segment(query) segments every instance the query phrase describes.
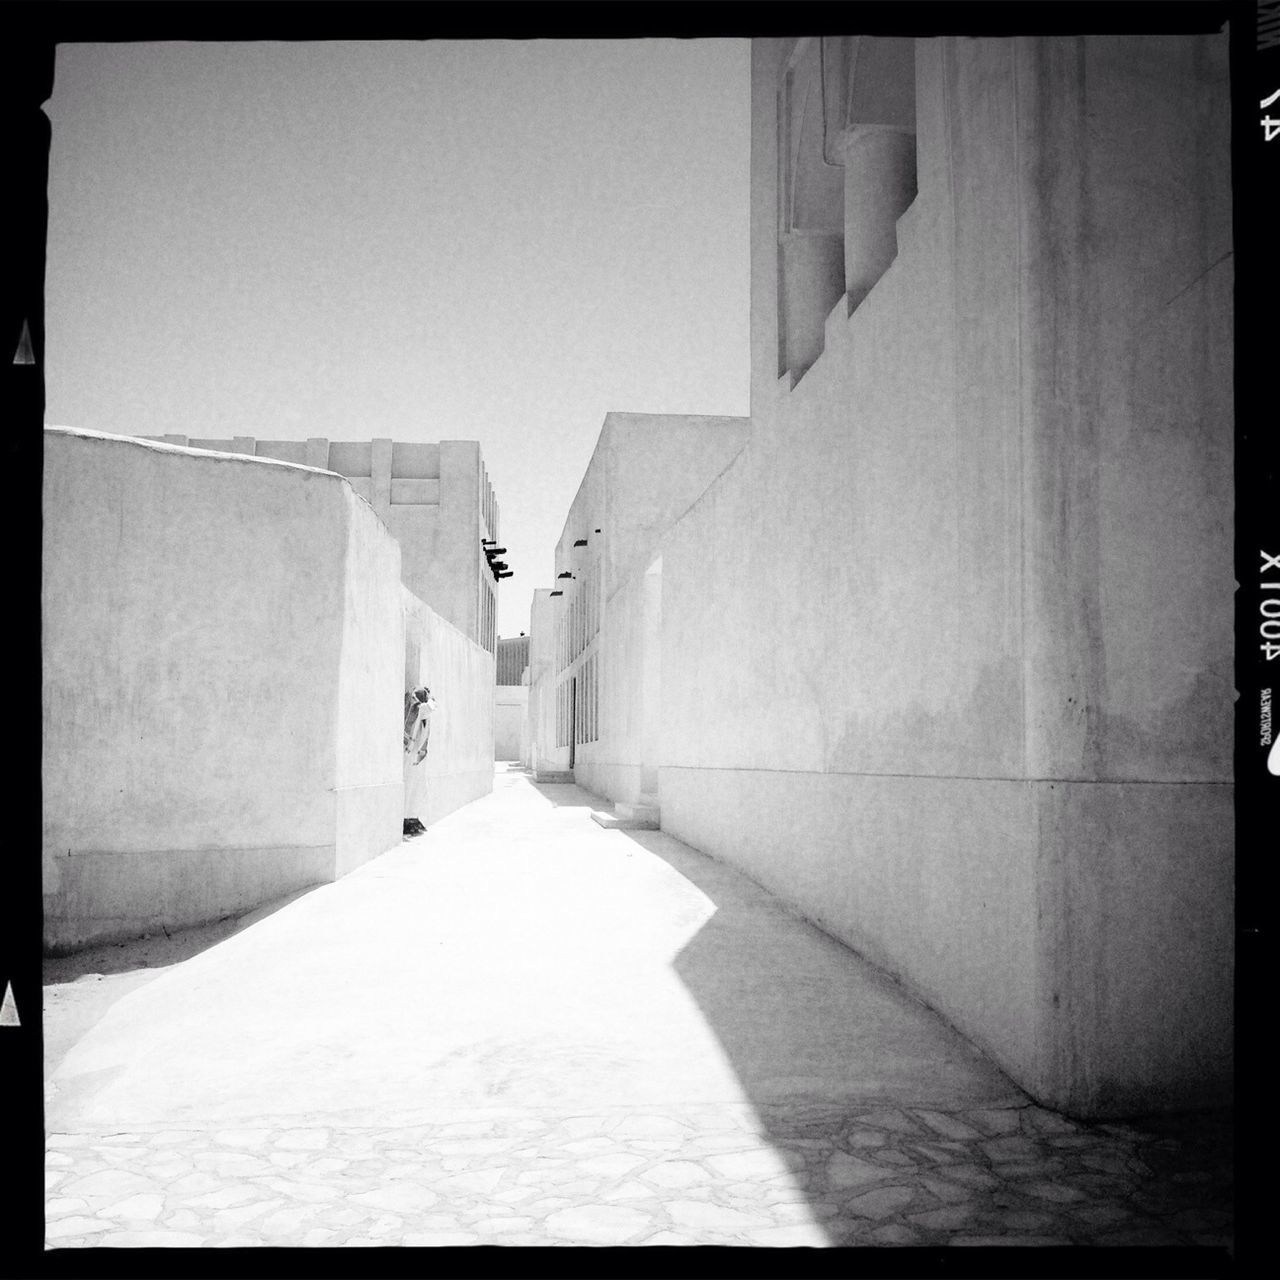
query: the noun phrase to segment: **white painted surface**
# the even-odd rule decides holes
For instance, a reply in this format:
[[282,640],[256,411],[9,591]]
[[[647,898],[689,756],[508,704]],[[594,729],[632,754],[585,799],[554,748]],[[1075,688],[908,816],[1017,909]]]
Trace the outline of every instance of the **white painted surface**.
[[[557,560],[577,570],[567,540],[602,525],[607,570],[598,648],[604,664],[600,741],[577,748],[577,780],[622,802],[635,799],[648,755],[658,755],[663,829],[736,865],[902,979],[995,1056],[1044,1102],[1089,1115],[1219,1102],[1231,1089],[1231,353],[1229,157],[1224,37],[1200,39],[940,40],[916,43],[917,197],[896,224],[897,256],[851,316],[843,298],[825,320],[822,351],[800,379],[779,376],[776,90],[792,41],[755,41],[753,57],[753,432],[744,450],[683,514],[673,493],[664,507],[645,489],[685,484],[655,451],[651,469],[610,463],[620,445],[606,429],[567,520]],[[641,561],[661,553],[660,602],[645,609]],[[662,636],[656,661],[646,640],[656,612]]]
[[337,832],[336,875],[341,875],[394,845],[403,834],[402,721],[403,621],[400,596],[401,548],[363,502],[344,485],[341,495],[353,528],[360,528],[362,537],[349,539],[343,573],[344,594],[340,661],[336,691],[337,711],[335,730],[335,793]]
[[189,438],[183,434],[149,438],[201,450],[294,462],[346,476],[354,491],[370,505],[401,545],[401,575],[405,585],[436,612],[478,642],[482,641],[481,596],[497,589],[481,553],[481,539],[498,535],[499,510],[476,441],[399,442],[383,437],[362,441],[332,441],[318,436],[305,441],[260,440],[245,436],[228,439]]
[[527,686],[501,686],[495,686],[494,701],[494,760],[518,762],[522,754],[522,734],[527,713],[529,691]]
[[[747,419],[733,417],[608,413],[556,548],[555,569],[575,576],[555,581],[560,597],[537,593],[531,617],[530,714],[531,754],[547,769],[568,769],[569,747],[556,744],[555,692],[593,655],[598,663],[599,737],[576,745],[575,776],[585,787],[616,800],[633,801],[658,762],[650,757],[656,739],[659,588],[643,579],[657,555],[663,535],[737,455],[747,437]],[[567,667],[555,644],[557,620],[566,616],[594,580],[600,631]]]
[[[399,550],[372,512],[338,476],[280,462],[206,453],[119,437],[58,429],[45,432],[43,583],[44,871],[47,946],[66,947],[88,940],[210,920],[314,883],[396,842],[399,781],[398,752],[378,745],[386,737],[399,744],[399,700],[378,702],[403,657],[398,627],[384,627],[399,593]],[[348,820],[353,788],[375,798],[357,825]]]
[[850,318],[839,304],[826,323],[826,349],[794,388],[777,378],[774,88],[788,42],[756,41],[753,77],[753,436],[745,451],[663,541],[663,828],[738,865],[904,979],[1050,1103],[1088,1114],[1199,1103],[1229,1090],[1231,879],[1230,215],[1224,37],[1199,39],[1089,38],[1078,41],[922,41],[917,44],[918,199],[898,224],[899,256]]
[[494,770],[494,657],[405,589],[402,596],[405,641],[404,684],[397,693],[401,706],[405,689],[425,684],[435,697],[427,755],[422,763],[415,766],[402,754],[405,791],[403,817],[415,817],[428,826],[457,808],[492,791]]

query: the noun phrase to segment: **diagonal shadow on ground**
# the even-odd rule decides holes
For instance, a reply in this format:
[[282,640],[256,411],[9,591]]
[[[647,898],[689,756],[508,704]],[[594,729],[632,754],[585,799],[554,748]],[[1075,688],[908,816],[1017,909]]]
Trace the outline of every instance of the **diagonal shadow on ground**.
[[[715,909],[671,963],[722,1048],[774,1151],[775,1185],[838,1245],[1066,1244],[1101,1242],[1118,1246],[1192,1244],[1218,1247],[1229,1230],[1231,1199],[1230,1113],[1173,1117],[1121,1125],[1084,1125],[1038,1107],[972,1044],[890,978],[736,871],[659,832],[619,832],[705,894]],[[720,1163],[726,1176],[767,1177],[769,1161],[756,1152],[751,1159],[726,1155]]]

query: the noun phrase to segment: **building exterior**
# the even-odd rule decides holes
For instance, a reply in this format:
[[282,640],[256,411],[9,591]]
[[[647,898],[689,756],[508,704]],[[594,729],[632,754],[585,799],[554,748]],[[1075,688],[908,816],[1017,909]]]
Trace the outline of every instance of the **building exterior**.
[[[402,544],[343,476],[239,449],[208,451],[102,433],[51,428],[45,430],[43,479],[42,652],[45,947],[53,952],[215,920],[335,878],[400,843],[407,813],[428,822],[492,789],[493,654],[411,593],[401,582]],[[407,767],[402,749],[404,689],[424,682],[439,692],[428,755],[422,766]]]
[[555,727],[553,713],[555,697],[556,614],[563,595],[553,596],[553,588],[535,588],[531,601],[526,716],[522,739],[521,763],[537,776],[557,772],[556,760],[559,754],[555,744]]
[[518,637],[498,638],[495,651],[495,684],[502,687],[522,687],[524,674],[528,664],[529,638],[526,634]]
[[339,442],[317,437],[303,441],[268,441],[246,436],[227,439],[192,439],[178,434],[152,438],[190,448],[271,458],[335,472],[347,478],[355,492],[369,503],[401,545],[404,582],[409,591],[482,647],[494,651],[498,583],[484,556],[484,542],[498,540],[499,510],[476,441],[444,441],[437,443],[405,443],[383,438],[360,442]]
[[427,685],[437,701],[431,717],[427,757],[418,765],[404,756],[404,818],[416,818],[427,827],[461,806],[491,792],[493,784],[494,740],[493,655],[402,586],[404,630],[404,690]]
[[606,416],[597,444],[565,523],[555,554],[556,587],[535,597],[531,619],[531,709],[531,736],[536,746],[536,771],[553,772],[574,769],[577,780],[603,795],[629,803],[655,790],[658,757],[656,683],[660,618],[660,545],[663,535],[737,455],[748,435],[746,418],[612,413]]
[[496,760],[514,762],[522,760],[526,750],[524,743],[528,696],[528,686],[524,683],[528,666],[529,636],[523,635],[519,637],[497,639],[495,655],[494,725],[494,756]]
[[[617,527],[608,513],[632,478],[618,470],[600,519],[598,448],[556,554],[572,590],[534,604],[531,647],[533,751],[613,799],[656,784],[663,829],[734,865],[905,983],[981,1046],[1040,1102],[1085,1117],[1222,1103],[1232,1077],[1232,248],[1227,34],[1216,35],[897,40],[758,39],[752,53],[751,435],[737,457],[621,564],[607,559]],[[558,600],[557,639],[548,655],[545,612]]]

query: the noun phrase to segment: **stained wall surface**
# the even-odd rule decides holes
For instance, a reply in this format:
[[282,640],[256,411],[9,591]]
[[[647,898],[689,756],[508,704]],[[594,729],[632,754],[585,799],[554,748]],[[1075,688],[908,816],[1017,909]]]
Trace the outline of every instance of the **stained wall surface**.
[[437,701],[432,716],[427,756],[419,766],[404,762],[404,817],[417,817],[425,826],[492,790],[494,769],[494,656],[440,616],[405,588],[401,597],[405,642],[403,658],[404,683],[396,697],[402,700],[404,690],[426,684]]
[[339,874],[400,840],[400,683],[403,661],[398,546],[371,510],[339,476],[279,462],[217,455],[88,432],[52,428],[45,432],[43,579],[43,777],[46,946],[56,949],[216,919]]
[[907,983],[983,1047],[1041,1101],[1092,1116],[1221,1101],[1231,1086],[1231,244],[1226,34],[1215,37],[916,41],[916,198],[897,223],[898,256],[851,315],[843,298],[826,319],[823,351],[798,380],[779,367],[777,88],[794,41],[757,40],[753,48],[752,437],[740,456],[662,540],[660,809],[665,830],[736,865]]

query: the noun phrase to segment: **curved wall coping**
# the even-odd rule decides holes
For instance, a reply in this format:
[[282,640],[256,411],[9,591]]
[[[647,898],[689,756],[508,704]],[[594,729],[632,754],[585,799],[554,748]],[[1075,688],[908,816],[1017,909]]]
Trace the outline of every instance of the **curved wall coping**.
[[168,442],[83,428],[47,424],[43,427],[44,433],[118,443],[148,450],[214,459],[235,463],[246,463],[320,475],[338,480],[358,499],[378,516],[371,503],[360,494],[345,476],[338,472],[265,456],[242,454],[218,450],[210,450],[178,445]]

